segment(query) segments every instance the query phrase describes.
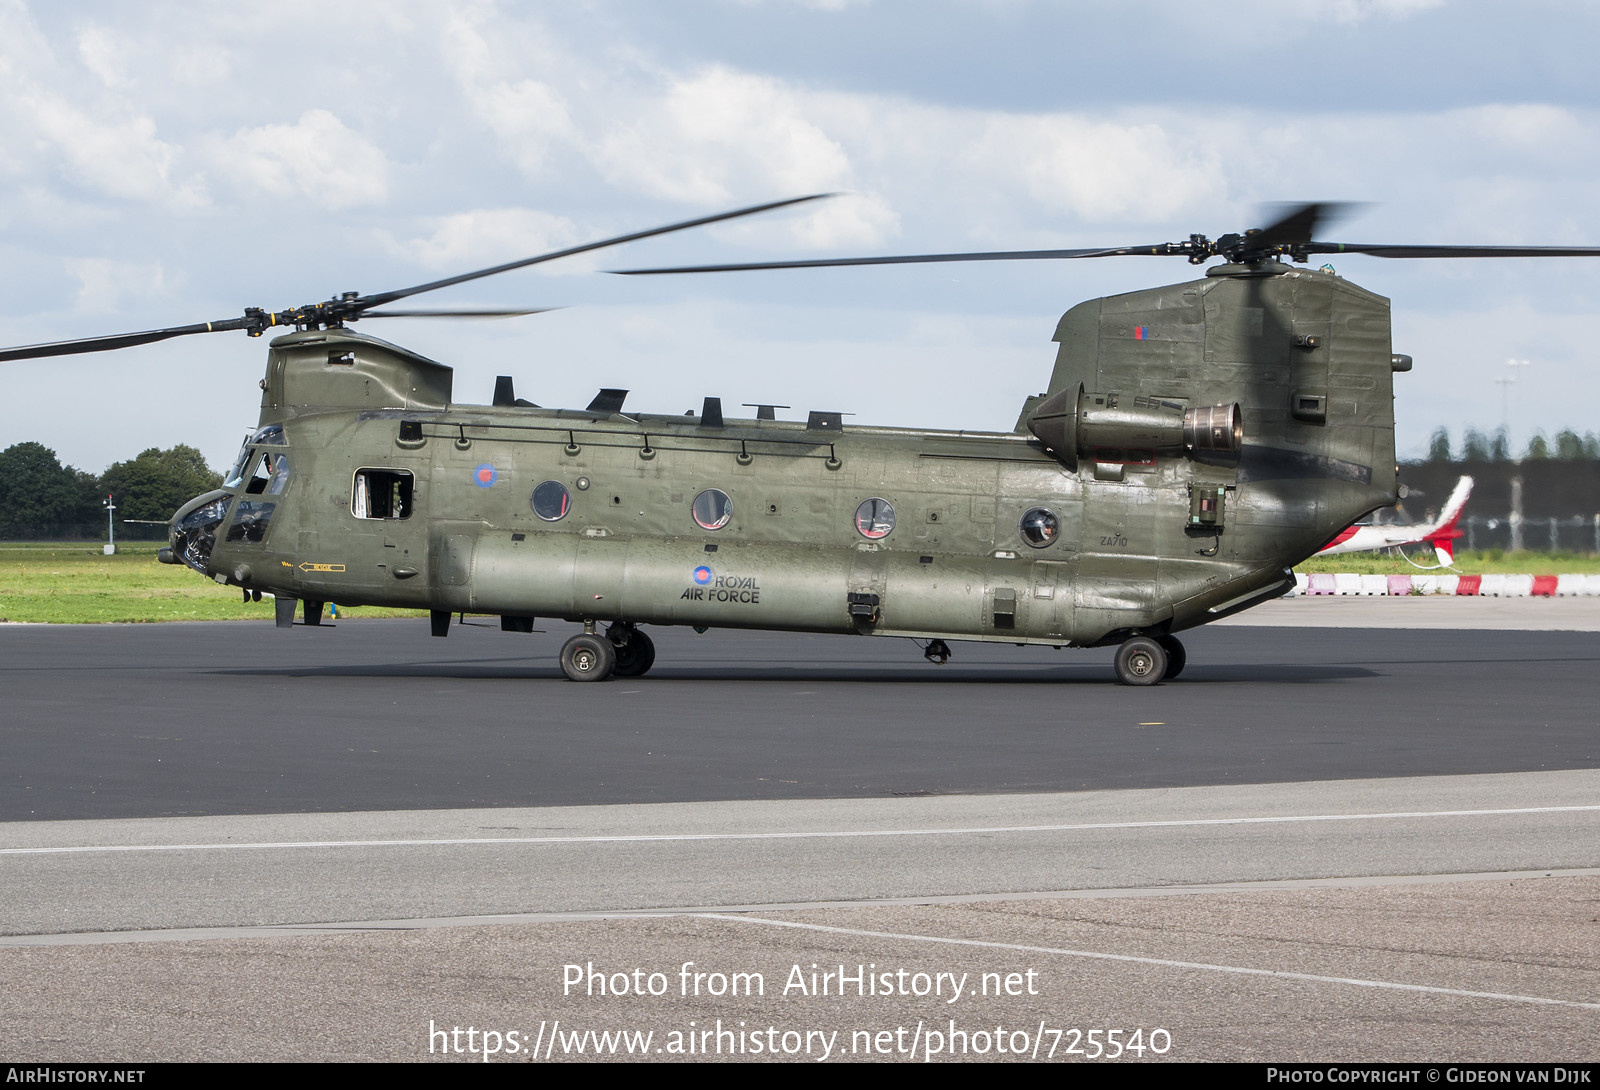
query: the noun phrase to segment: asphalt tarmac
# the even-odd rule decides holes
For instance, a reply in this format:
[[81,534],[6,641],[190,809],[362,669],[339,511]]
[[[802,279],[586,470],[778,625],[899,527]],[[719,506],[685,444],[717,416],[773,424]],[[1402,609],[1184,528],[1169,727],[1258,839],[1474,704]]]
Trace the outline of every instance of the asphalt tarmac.
[[[568,626],[528,637],[467,624],[439,641],[417,622],[349,621],[321,631],[238,624],[0,628],[0,1012],[10,1060],[391,1058],[495,1061],[620,1057],[745,1059],[1076,1059],[1127,1059],[1590,1060],[1600,1024],[1600,749],[1593,698],[1600,628],[1585,602],[1521,604],[1473,630],[1395,628],[1397,600],[1332,611],[1285,601],[1262,619],[1297,627],[1217,626],[1186,635],[1190,666],[1181,680],[1143,691],[1112,685],[1108,653],[959,644],[949,667],[928,666],[907,641],[660,631],[660,663],[648,678],[583,686],[560,681],[554,658]],[[570,1036],[589,1031],[655,1033],[651,1040]]]
[[[355,621],[319,628],[224,623],[135,626],[0,626],[0,689],[8,725],[0,744],[0,821],[207,815],[1070,791],[1600,768],[1593,701],[1600,632],[1212,627],[1185,634],[1190,664],[1181,680],[1142,690],[1113,684],[1109,652],[960,643],[948,666],[929,665],[910,640],[654,629],[660,657],[648,678],[584,685],[563,680],[556,659],[570,624],[532,635],[503,633],[492,623],[459,625],[443,640],[418,621]],[[1367,599],[1376,611],[1430,603]],[[1537,604],[1572,614],[1587,599]],[[1329,603],[1303,602],[1298,609],[1321,617]]]

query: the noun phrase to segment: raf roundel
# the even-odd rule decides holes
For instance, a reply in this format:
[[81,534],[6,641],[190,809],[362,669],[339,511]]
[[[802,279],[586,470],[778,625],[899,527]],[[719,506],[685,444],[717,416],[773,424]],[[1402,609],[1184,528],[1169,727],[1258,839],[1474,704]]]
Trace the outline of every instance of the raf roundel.
[[496,483],[498,475],[496,468],[490,463],[485,463],[477,466],[473,472],[473,481],[479,488],[490,488]]
[[711,569],[707,566],[702,565],[696,568],[693,573],[694,582],[698,585],[703,586],[707,585],[712,581],[713,573]]

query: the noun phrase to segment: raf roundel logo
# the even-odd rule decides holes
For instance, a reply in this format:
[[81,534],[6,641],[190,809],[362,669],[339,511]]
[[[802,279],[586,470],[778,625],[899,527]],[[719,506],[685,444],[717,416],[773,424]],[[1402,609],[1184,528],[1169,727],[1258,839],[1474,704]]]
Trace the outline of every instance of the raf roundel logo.
[[473,481],[479,488],[490,488],[495,484],[498,476],[497,471],[491,463],[485,463],[477,466],[473,472]]
[[696,568],[693,573],[694,582],[698,585],[703,586],[708,585],[713,580],[713,571],[708,567],[703,565]]

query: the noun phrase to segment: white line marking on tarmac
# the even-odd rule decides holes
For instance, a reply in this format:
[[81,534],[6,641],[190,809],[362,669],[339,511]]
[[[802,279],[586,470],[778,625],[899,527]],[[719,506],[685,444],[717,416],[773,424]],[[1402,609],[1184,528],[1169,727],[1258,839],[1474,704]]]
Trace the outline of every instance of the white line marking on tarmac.
[[927,935],[882,932],[719,913],[703,913],[700,918],[864,937],[996,949],[1195,970],[1371,988],[1594,1010],[1600,1010],[1600,1003],[1575,1001],[1534,996],[1476,991],[1357,978],[1347,978],[1274,970],[1089,951]]
[[357,921],[330,921],[238,926],[232,925],[130,931],[0,935],[0,947],[74,945],[203,940],[407,931],[440,928],[541,924],[579,921],[645,919],[725,913],[811,911],[820,909],[972,904],[1043,900],[1118,899],[1273,892],[1478,882],[1507,882],[1579,877],[1600,877],[1600,868],[1555,869],[1286,879],[1173,886],[1133,887],[873,898],[869,900],[823,900],[619,909],[602,909]]
[[1185,819],[998,827],[678,834],[625,834],[578,836],[300,841],[213,843],[48,846],[0,848],[0,855],[40,855],[131,852],[276,850],[348,848],[549,845],[601,843],[738,841],[1013,834],[1335,822],[1513,816],[1600,811],[1600,805],[1580,805],[1497,809]]

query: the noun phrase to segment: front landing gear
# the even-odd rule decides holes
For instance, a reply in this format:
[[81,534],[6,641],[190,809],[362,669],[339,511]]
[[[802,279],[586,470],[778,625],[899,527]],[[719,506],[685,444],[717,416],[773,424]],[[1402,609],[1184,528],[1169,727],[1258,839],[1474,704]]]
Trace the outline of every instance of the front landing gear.
[[1160,641],[1149,637],[1134,637],[1124,642],[1117,651],[1114,662],[1117,679],[1121,684],[1137,686],[1149,686],[1157,684],[1169,673],[1169,654]]
[[603,681],[610,677],[617,665],[617,658],[613,643],[605,637],[589,633],[573,636],[563,647],[560,656],[561,668],[568,679],[575,681]]

